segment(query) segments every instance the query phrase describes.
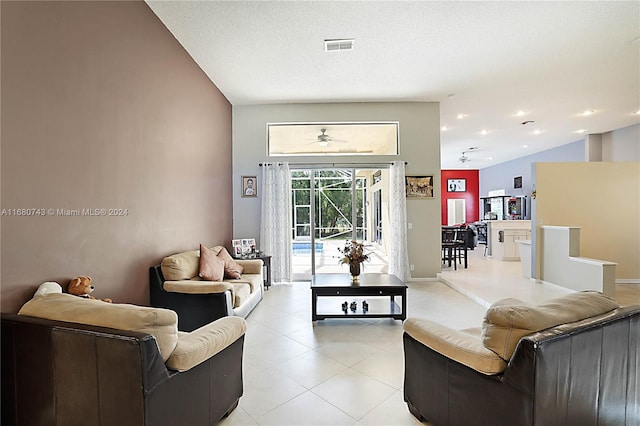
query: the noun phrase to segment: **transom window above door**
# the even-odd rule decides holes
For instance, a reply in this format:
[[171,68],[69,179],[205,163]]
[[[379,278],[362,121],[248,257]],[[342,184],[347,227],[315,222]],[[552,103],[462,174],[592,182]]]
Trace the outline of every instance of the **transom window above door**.
[[399,122],[355,122],[343,123],[330,122],[326,123],[267,123],[268,156],[304,156],[377,155],[398,155],[399,127]]

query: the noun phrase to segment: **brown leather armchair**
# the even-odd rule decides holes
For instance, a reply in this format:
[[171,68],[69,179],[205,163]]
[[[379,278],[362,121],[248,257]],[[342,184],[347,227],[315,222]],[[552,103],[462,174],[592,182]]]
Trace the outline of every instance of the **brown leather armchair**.
[[[177,314],[167,310],[107,303],[78,298],[67,294],[53,294],[35,297],[21,308],[20,314],[1,314],[2,396],[1,425],[61,425],[148,426],[179,425],[202,426],[215,424],[235,408],[243,392],[242,363],[245,323],[244,318],[226,317],[190,333],[177,333]],[[111,323],[120,329],[104,327]]]
[[[421,421],[426,420],[435,425],[541,425],[640,425],[640,306],[610,309],[605,307],[605,312],[570,322],[562,321],[550,327],[545,326],[543,317],[551,311],[560,318],[570,316],[573,300],[561,299],[540,308],[527,306],[512,307],[495,305],[487,313],[481,336],[473,336],[473,330],[460,331],[452,330],[426,320],[409,319],[405,323],[404,343],[405,363],[404,398],[411,413]],[[533,319],[535,331],[517,330],[528,317]],[[492,316],[498,309],[506,313],[501,324]]]

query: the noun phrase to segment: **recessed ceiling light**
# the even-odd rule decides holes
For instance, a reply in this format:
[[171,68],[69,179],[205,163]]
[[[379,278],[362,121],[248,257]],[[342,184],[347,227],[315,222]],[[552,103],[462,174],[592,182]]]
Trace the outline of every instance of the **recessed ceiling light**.
[[534,135],[538,135],[542,133],[542,131],[538,129],[534,130],[533,133]]
[[484,129],[479,132],[483,135],[487,135],[489,132],[488,130]]
[[593,110],[586,110],[579,114],[582,116],[589,116],[595,113],[595,111]]
[[522,145],[523,148],[528,148],[528,145]]
[[447,131],[448,129],[448,127],[446,126],[442,126],[441,129],[441,131]]
[[525,114],[526,116],[526,112],[522,110],[520,110],[515,113],[515,116],[520,117],[524,116]]
[[463,119],[468,117],[468,114],[458,114],[457,117],[457,119]]
[[573,133],[582,134],[588,131],[585,129],[580,129],[578,130],[577,130]]
[[640,115],[640,110],[638,110],[633,114],[637,115]]
[[493,157],[487,157],[487,160],[493,160]]

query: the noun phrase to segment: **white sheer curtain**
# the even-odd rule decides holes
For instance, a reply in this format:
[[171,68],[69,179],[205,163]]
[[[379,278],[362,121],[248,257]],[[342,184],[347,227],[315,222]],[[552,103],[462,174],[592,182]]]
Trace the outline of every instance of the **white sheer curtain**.
[[409,267],[407,239],[407,217],[405,187],[405,163],[402,161],[396,161],[391,163],[390,172],[390,189],[389,212],[390,218],[389,253],[388,257],[389,267],[389,273],[394,275],[403,281],[408,281],[411,277]]
[[272,282],[289,282],[291,278],[291,190],[290,170],[288,163],[262,164],[262,193],[260,239],[261,250],[272,256],[271,263]]

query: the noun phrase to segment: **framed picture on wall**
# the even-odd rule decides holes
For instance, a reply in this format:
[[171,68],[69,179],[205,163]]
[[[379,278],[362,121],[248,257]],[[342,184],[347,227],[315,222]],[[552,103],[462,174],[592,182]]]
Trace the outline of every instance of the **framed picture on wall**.
[[257,176],[242,176],[242,197],[257,197]]
[[434,175],[425,175],[423,176],[405,176],[406,192],[406,198],[434,198]]
[[447,192],[466,192],[466,179],[447,179]]
[[514,187],[515,189],[522,188],[522,176],[517,176],[519,177],[514,177]]

